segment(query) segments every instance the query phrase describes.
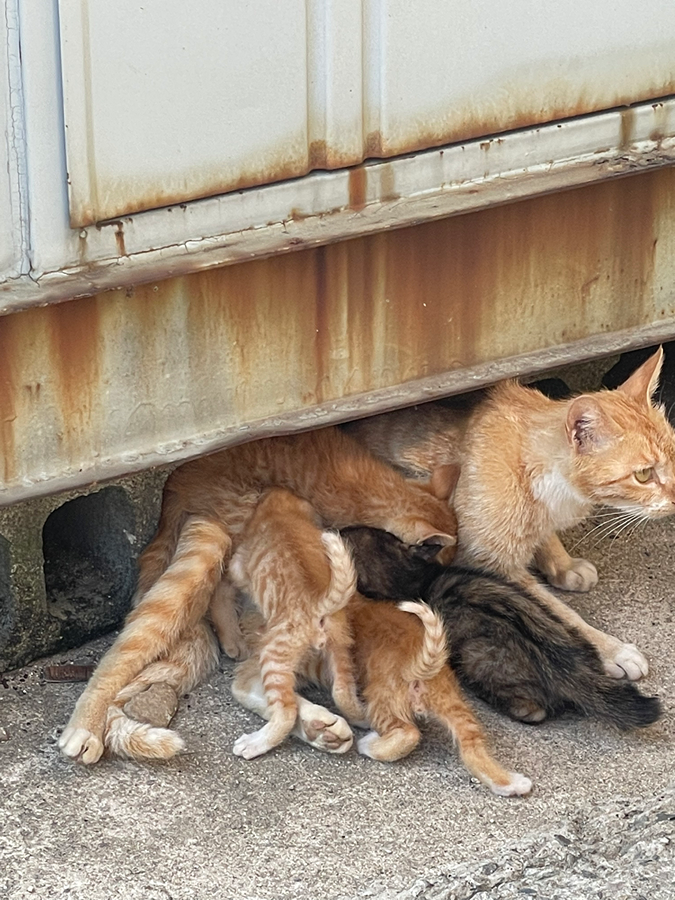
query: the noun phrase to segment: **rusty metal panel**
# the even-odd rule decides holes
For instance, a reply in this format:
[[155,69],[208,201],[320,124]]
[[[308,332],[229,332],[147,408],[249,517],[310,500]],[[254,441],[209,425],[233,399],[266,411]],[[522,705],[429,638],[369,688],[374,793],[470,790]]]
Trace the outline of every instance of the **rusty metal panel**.
[[21,312],[0,318],[0,502],[7,503],[186,458],[267,433],[307,428],[468,388],[517,372],[537,369],[675,335],[675,169],[671,168],[349,241]]
[[[316,172],[300,179],[147,212],[74,231],[68,227],[67,198],[55,175],[61,164],[58,158],[29,156],[31,270],[22,281],[0,284],[0,315],[24,308],[97,293],[111,287],[128,286],[287,251],[295,251],[345,238],[403,226],[673,164],[675,160],[675,97],[525,130],[331,172]],[[29,140],[41,128],[56,134],[58,107],[50,103],[44,82],[26,75]],[[33,62],[47,53],[45,44],[25,40],[23,56]],[[29,65],[27,72],[36,73],[36,65]]]
[[334,0],[318,3],[307,0],[192,0],[119,0],[115,3],[61,0],[60,5],[71,224],[73,228],[146,210],[302,175],[313,169],[350,166],[368,157],[386,157],[655,98],[675,92],[675,5],[652,0],[636,4],[626,0],[568,0],[563,4],[489,0],[416,0]]

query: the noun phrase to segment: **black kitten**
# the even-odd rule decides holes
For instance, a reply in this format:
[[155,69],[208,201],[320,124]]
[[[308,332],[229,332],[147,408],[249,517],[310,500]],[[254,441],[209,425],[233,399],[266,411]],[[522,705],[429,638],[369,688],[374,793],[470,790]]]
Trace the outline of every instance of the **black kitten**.
[[489,572],[441,565],[430,560],[439,548],[432,546],[408,546],[389,533],[372,528],[356,527],[340,531],[351,549],[358,575],[358,591],[374,599],[422,599],[441,615],[445,624],[449,649],[449,661],[464,686],[502,712],[523,722],[536,723],[569,709],[610,722],[622,730],[647,726],[661,717],[659,698],[643,696],[631,682],[618,681],[606,674],[595,648],[575,629],[567,625],[527,591]]

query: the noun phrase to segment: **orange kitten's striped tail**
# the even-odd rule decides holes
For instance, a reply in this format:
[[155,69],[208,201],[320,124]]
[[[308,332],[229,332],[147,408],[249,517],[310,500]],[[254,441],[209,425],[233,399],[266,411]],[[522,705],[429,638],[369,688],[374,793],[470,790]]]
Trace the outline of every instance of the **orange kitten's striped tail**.
[[445,664],[447,659],[447,643],[445,630],[442,619],[424,602],[403,601],[397,605],[399,609],[417,615],[424,626],[424,635],[422,645],[417,655],[407,666],[404,676],[407,681],[417,680],[426,681],[438,675]]
[[328,591],[317,607],[317,612],[320,617],[335,613],[347,604],[356,591],[356,572],[351,555],[345,543],[337,532],[326,531],[322,533],[321,539],[326,551],[331,570],[331,581]]

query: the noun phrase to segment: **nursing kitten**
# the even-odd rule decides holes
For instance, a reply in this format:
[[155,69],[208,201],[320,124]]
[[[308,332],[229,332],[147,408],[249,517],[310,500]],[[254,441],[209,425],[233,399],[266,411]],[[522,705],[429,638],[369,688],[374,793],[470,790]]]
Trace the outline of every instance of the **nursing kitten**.
[[[264,624],[257,648],[262,685],[270,712],[267,725],[255,733],[242,735],[233,746],[234,754],[250,760],[265,753],[282,742],[293,731],[298,711],[295,695],[295,675],[308,651],[319,651],[331,673],[333,699],[350,720],[361,721],[365,711],[358,697],[350,652],[352,640],[345,607],[356,591],[356,574],[348,551],[337,532],[322,532],[312,505],[283,489],[276,488],[263,495],[244,532],[242,542],[230,562],[229,573],[235,586],[246,592],[262,613]],[[232,691],[238,697],[239,676],[235,676]]]
[[[383,528],[412,543],[432,539],[445,546],[445,553],[453,555],[457,522],[451,509],[422,486],[408,482],[338,430],[329,427],[318,431],[254,441],[183,464],[170,475],[165,486],[158,532],[140,558],[139,586],[124,628],[97,667],[59,740],[60,751],[67,756],[88,764],[98,761],[104,749],[104,738],[110,752],[124,750],[124,736],[129,727],[119,711],[133,694],[147,689],[145,668],[157,662],[172,674],[181,692],[186,690],[212,668],[212,655],[205,616],[214,594],[227,607],[231,586],[220,578],[264,490],[276,486],[285,487],[312,504],[325,526],[339,527],[357,523]],[[140,755],[141,732],[135,749],[127,755]],[[237,621],[228,612],[220,620]],[[107,727],[120,733],[105,737]],[[166,756],[176,751],[166,744]],[[148,751],[157,754],[157,746]]]
[[[372,730],[358,741],[358,752],[377,760],[394,761],[408,755],[419,743],[421,737],[416,718],[432,718],[448,730],[456,743],[463,763],[470,772],[496,794],[503,796],[525,795],[531,791],[531,780],[518,773],[506,771],[488,752],[484,732],[463,696],[452,671],[446,662],[447,650],[443,626],[437,615],[422,603],[403,603],[399,609],[394,603],[373,603],[356,594],[346,608],[354,638],[353,651],[358,681],[366,702],[366,714]],[[244,629],[250,641],[252,656],[238,666],[236,698],[244,705],[265,718],[271,714],[263,689],[257,646],[258,634],[264,635],[264,626],[258,613],[244,615]],[[324,658],[315,654],[306,658],[298,673],[305,679],[331,689],[332,673]]]
[[345,528],[341,533],[351,551],[357,569],[359,590],[367,596],[388,599],[422,599],[442,617],[448,637],[450,664],[464,686],[501,711],[518,720],[535,723],[568,709],[606,721],[623,730],[646,726],[657,720],[662,712],[658,698],[642,696],[632,682],[618,681],[605,673],[596,649],[573,627],[566,624],[533,594],[490,573],[443,565],[429,560],[434,547],[410,547],[386,532],[370,528]]
[[488,568],[532,592],[567,624],[575,627],[597,650],[608,674],[635,680],[648,673],[648,663],[638,649],[592,627],[536,579],[527,568],[534,562],[552,585],[568,591],[587,591],[597,583],[597,570],[588,560],[570,557],[555,533],[582,521],[596,506],[603,505],[617,510],[617,520],[628,522],[671,515],[675,510],[675,434],[662,409],[650,402],[658,382],[663,353],[661,348],[615,390],[583,394],[568,400],[553,400],[514,381],[501,382],[464,409],[433,403],[349,424],[345,429],[378,456],[412,475],[426,475],[447,464],[460,464],[461,471],[453,499],[459,529],[458,563]]

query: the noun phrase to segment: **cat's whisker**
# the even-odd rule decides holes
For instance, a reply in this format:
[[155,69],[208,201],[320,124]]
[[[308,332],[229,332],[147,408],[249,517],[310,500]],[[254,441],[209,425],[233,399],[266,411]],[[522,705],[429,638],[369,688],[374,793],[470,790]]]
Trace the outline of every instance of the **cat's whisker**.
[[613,530],[623,524],[628,514],[622,511],[614,511],[612,515],[593,528],[579,539],[570,549],[570,553],[580,544],[584,541],[595,535],[596,540],[593,546],[597,546],[604,538],[611,534]]
[[634,531],[644,520],[644,516],[639,513],[633,513],[630,517],[619,529],[613,537],[611,547],[617,539],[628,529],[630,529],[625,536],[626,537],[630,536]]

